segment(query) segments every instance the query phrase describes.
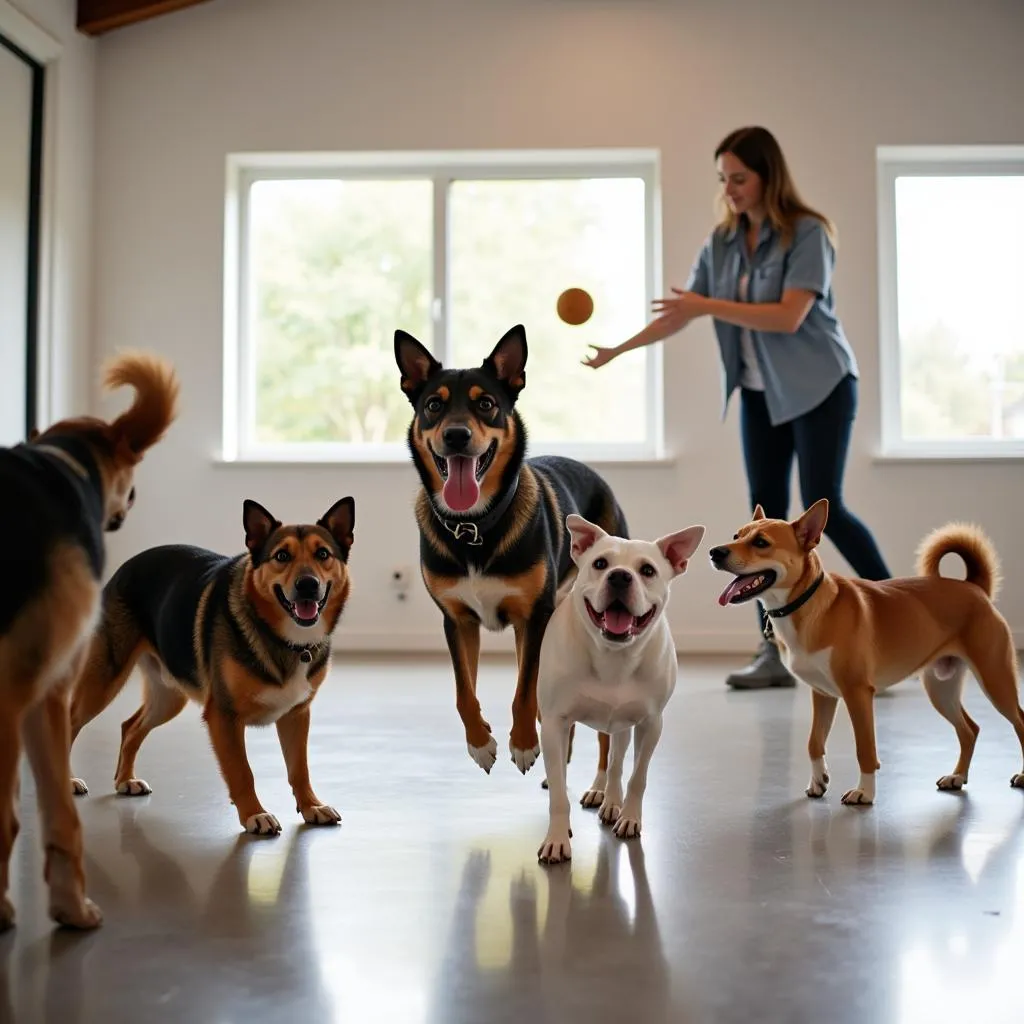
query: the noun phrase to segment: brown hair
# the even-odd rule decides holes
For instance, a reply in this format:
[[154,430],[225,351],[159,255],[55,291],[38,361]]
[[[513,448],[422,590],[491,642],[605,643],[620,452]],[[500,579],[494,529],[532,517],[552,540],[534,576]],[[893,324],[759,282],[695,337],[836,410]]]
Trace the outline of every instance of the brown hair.
[[[822,223],[831,241],[835,245],[836,235],[834,226],[826,216],[805,203],[797,191],[780,145],[770,131],[761,126],[748,126],[731,131],[719,144],[714,153],[716,161],[725,153],[730,153],[761,178],[764,190],[764,203],[768,220],[781,235],[783,247],[787,249],[792,240],[798,219],[802,216],[812,216]],[[738,218],[724,202],[724,198],[720,193],[721,218],[719,227],[728,231],[738,227]]]

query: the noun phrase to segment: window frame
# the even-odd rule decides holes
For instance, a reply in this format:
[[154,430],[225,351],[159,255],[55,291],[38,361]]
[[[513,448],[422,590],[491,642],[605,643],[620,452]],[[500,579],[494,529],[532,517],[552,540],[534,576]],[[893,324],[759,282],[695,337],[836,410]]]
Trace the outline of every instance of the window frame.
[[[283,153],[232,153],[227,156],[225,202],[223,351],[223,409],[221,461],[251,463],[390,463],[408,460],[406,443],[365,444],[353,442],[258,444],[246,437],[252,411],[255,375],[249,336],[248,196],[254,181],[297,178],[390,179],[429,179],[433,181],[433,327],[442,363],[451,365],[452,340],[449,335],[448,244],[448,187],[454,180],[640,177],[645,185],[644,229],[646,262],[645,287],[646,308],[661,292],[660,150],[654,149],[606,149]],[[646,417],[644,441],[625,443],[530,443],[530,454],[558,454],[595,462],[628,463],[665,460],[663,363],[661,344],[644,348]]]
[[898,177],[1000,176],[1024,176],[1024,145],[920,145],[916,146],[878,146],[876,152],[878,211],[878,286],[881,458],[896,460],[1024,459],[1024,438],[976,438],[929,440],[905,439],[902,433],[902,391],[899,322],[896,208],[895,188]]

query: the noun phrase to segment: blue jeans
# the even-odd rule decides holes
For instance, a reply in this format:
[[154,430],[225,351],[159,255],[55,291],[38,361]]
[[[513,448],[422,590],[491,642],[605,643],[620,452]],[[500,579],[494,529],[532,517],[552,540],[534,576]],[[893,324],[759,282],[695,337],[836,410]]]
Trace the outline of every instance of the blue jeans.
[[[857,408],[857,379],[848,374],[820,405],[794,420],[777,426],[771,425],[763,392],[741,389],[740,427],[751,509],[760,503],[769,518],[789,519],[790,481],[794,454],[797,459],[802,502],[805,509],[821,498],[828,498],[829,510],[825,533],[855,572],[862,578],[876,580],[889,578],[891,574],[869,529],[844,503],[842,485],[850,438]],[[759,601],[758,620],[762,630],[766,616]]]

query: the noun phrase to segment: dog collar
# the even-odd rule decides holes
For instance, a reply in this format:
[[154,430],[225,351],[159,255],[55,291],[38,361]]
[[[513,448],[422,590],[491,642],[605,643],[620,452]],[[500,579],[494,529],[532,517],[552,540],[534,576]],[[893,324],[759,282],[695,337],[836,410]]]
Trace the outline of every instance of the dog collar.
[[774,633],[770,619],[787,617],[793,614],[807,602],[814,594],[821,584],[824,578],[824,570],[822,570],[812,584],[800,595],[796,599],[777,609],[765,609],[768,618],[765,623],[764,634],[767,639],[771,639]]
[[510,507],[517,493],[519,480],[518,474],[512,486],[504,498],[482,518],[473,520],[458,520],[450,521],[443,517],[431,500],[430,505],[438,521],[455,539],[463,541],[470,546],[482,546],[484,533],[496,524]]
[[85,480],[89,480],[89,473],[81,463],[65,450],[54,445],[46,444],[37,444],[32,446],[38,451],[49,454],[61,460],[67,465],[79,476]]

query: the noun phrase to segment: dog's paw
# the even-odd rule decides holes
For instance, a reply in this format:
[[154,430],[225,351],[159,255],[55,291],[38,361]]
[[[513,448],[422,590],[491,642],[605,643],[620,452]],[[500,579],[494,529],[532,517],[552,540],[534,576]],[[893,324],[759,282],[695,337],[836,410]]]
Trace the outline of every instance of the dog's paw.
[[152,789],[146,781],[141,779],[129,779],[121,782],[116,785],[116,791],[119,795],[136,797],[148,795],[152,793]]
[[305,822],[312,825],[335,825],[341,823],[341,814],[335,809],[327,805],[313,805],[301,808],[300,812]]
[[467,749],[471,757],[485,772],[489,774],[497,759],[497,743],[492,735],[484,746],[477,747],[467,744]]
[[966,784],[968,779],[964,775],[953,773],[955,774],[946,775],[938,779],[936,783],[938,789],[945,791],[960,791]]
[[7,897],[0,898],[0,934],[13,927],[15,919],[15,910],[13,905]]
[[538,851],[538,861],[543,864],[557,864],[571,860],[571,846],[570,841],[571,831],[564,829],[550,830]]
[[622,839],[629,839],[638,837],[641,832],[641,820],[640,813],[631,808],[624,807],[615,822],[612,830],[615,835]]
[[821,798],[827,790],[830,779],[827,766],[823,758],[811,759],[811,778],[805,793],[810,798]]
[[89,791],[88,787],[85,781],[80,778],[74,777],[70,780],[71,786],[72,794],[76,796],[86,795]]
[[1010,782],[1011,787],[1016,788],[1024,789],[1024,773],[1020,773],[1012,776]]
[[606,781],[606,773],[599,771],[590,786],[583,794],[580,800],[581,806],[588,809],[600,807],[604,801],[605,797]]
[[606,797],[601,804],[598,812],[600,821],[604,824],[610,825],[615,823],[619,818],[621,814],[621,804],[617,801]]
[[83,930],[94,929],[102,923],[103,917],[101,909],[86,896],[79,899],[70,899],[66,901],[52,901],[50,907],[50,916],[55,922],[64,927]]
[[245,828],[248,833],[258,835],[274,835],[279,834],[282,830],[281,826],[278,820],[275,816],[267,812],[261,812],[247,818],[245,822]]
[[526,750],[517,748],[510,742],[511,759],[515,765],[522,774],[526,774],[538,759],[540,752],[539,744],[530,749]]
[[844,793],[841,799],[842,804],[847,805],[867,806],[873,804],[873,797],[862,790],[858,788]]

